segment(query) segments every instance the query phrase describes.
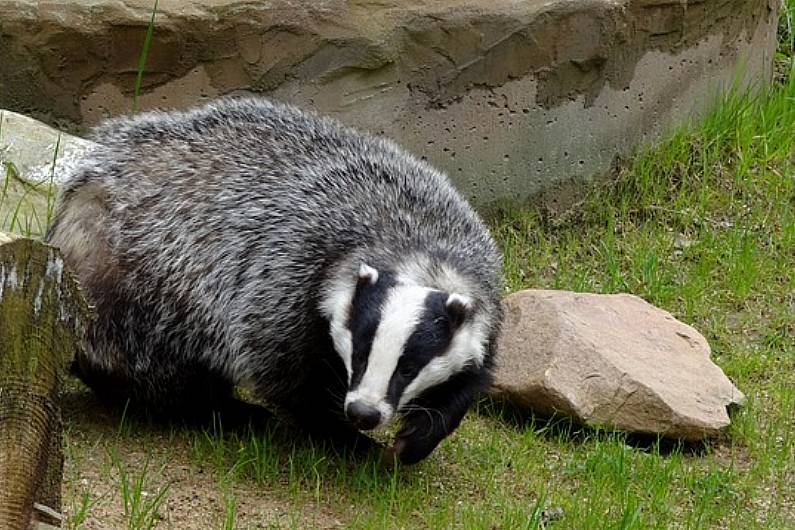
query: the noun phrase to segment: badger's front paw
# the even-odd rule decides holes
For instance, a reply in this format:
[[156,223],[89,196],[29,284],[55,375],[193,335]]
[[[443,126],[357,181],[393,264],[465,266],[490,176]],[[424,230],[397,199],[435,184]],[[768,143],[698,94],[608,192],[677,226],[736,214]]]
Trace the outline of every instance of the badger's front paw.
[[434,447],[413,445],[408,442],[404,439],[397,439],[392,445],[384,450],[383,457],[384,463],[390,467],[399,462],[404,465],[408,465],[417,463],[427,457],[433,451]]
[[410,404],[408,413],[402,417],[402,428],[397,434],[392,444],[384,454],[384,458],[389,462],[399,461],[404,464],[414,464],[426,458],[437,446],[440,442],[458,427],[474,397],[488,383],[488,375],[483,371],[468,371],[459,374],[442,384],[435,387]]

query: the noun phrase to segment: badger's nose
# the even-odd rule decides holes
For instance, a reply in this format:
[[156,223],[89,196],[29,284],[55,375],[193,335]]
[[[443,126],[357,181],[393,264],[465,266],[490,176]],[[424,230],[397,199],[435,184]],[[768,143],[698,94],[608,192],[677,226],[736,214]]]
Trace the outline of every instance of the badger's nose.
[[345,411],[348,419],[357,429],[364,430],[371,430],[378,426],[381,420],[381,414],[378,409],[361,401],[355,401],[348,404]]

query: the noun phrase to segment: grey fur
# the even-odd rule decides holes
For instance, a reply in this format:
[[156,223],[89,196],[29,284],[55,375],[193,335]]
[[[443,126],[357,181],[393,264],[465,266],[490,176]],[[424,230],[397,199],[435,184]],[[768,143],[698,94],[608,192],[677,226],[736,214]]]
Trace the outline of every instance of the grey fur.
[[[133,385],[127,390],[143,401],[161,402],[190,375],[200,381],[205,370],[220,381],[251,386],[263,400],[291,407],[320,363],[334,362],[317,348],[331,348],[327,323],[317,309],[323,292],[334,279],[355,274],[362,261],[380,269],[407,271],[422,285],[471,296],[477,315],[487,315],[492,343],[499,324],[500,255],[482,222],[443,175],[387,140],[362,134],[329,119],[261,99],[223,100],[185,112],[154,112],[111,120],[93,133],[100,146],[87,155],[62,190],[50,240],[61,248],[101,315],[90,334],[85,362],[92,368]],[[490,348],[483,371],[490,368]]]

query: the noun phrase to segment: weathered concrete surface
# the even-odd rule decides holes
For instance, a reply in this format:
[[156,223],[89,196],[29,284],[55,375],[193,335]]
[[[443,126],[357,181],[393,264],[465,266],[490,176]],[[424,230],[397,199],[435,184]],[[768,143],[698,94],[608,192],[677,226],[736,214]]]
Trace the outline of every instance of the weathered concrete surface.
[[741,404],[745,397],[710,359],[711,348],[699,332],[632,294],[606,295],[544,290],[526,290],[510,295],[504,302],[506,316],[497,354],[494,393],[540,414],[564,413],[585,424],[609,426],[622,430],[695,440],[716,435],[729,425],[728,406]]
[[[267,2],[248,0],[161,0],[139,108],[184,107],[204,98],[242,92],[264,93],[341,118],[346,123],[389,135],[445,170],[464,193],[484,206],[503,199],[523,200],[555,184],[559,189],[548,194],[552,201],[564,197],[567,184],[607,172],[618,157],[707,105],[717,86],[731,81],[742,63],[745,81],[762,81],[770,76],[778,0],[490,0],[441,0],[429,3],[418,0],[275,0]],[[62,126],[85,127],[109,115],[129,111],[139,53],[151,12],[152,0],[87,0],[71,2],[0,0],[0,105]]]

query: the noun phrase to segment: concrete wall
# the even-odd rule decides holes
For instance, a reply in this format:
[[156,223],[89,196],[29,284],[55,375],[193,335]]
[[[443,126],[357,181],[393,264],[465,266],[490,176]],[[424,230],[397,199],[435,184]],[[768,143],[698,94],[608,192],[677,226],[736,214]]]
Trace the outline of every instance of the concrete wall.
[[[707,108],[717,89],[739,77],[745,83],[764,83],[770,77],[779,0],[633,0],[421,1],[415,0],[301,1],[161,0],[139,108],[179,108],[223,94],[260,93],[339,117],[343,122],[389,136],[446,171],[464,194],[481,206],[527,201],[543,192],[548,203],[562,202],[586,180],[607,173],[618,159],[666,129]],[[23,0],[0,0],[0,107],[25,113],[78,133],[108,116],[129,111],[139,53],[153,4],[148,0],[86,0],[72,3]]]

